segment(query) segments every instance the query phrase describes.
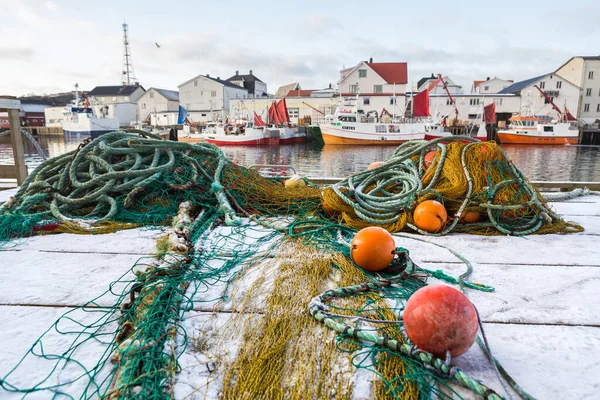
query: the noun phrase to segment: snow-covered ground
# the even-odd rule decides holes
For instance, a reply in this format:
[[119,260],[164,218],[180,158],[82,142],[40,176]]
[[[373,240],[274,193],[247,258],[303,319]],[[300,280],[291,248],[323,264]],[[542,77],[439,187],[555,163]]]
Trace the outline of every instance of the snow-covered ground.
[[[568,220],[582,224],[586,229],[583,233],[567,235],[535,235],[524,238],[502,236],[490,237],[459,235],[425,239],[454,249],[473,263],[474,271],[470,280],[495,287],[495,293],[466,292],[479,311],[494,355],[525,390],[539,399],[597,399],[600,387],[600,272],[600,197],[591,196],[554,204],[555,209]],[[61,234],[23,239],[0,252],[0,320],[4,323],[0,333],[0,378],[5,376],[35,342],[68,307],[79,306],[105,292],[109,284],[130,271],[138,258],[151,256],[159,230],[135,229],[112,234],[94,236]],[[200,349],[191,345],[180,360],[182,371],[178,376],[175,388],[176,398],[217,398],[220,385],[217,369],[219,359],[234,357],[240,337],[232,333],[220,346]],[[457,277],[466,267],[445,249],[413,239],[423,236],[403,235],[397,241],[398,245],[409,249],[412,259],[423,268],[440,270]],[[217,330],[231,318],[229,305],[209,301],[194,303],[194,308],[187,312],[184,327],[190,337],[197,338]],[[466,372],[503,394],[502,388],[480,349],[476,346],[453,361]],[[30,387],[37,382],[49,363],[40,361],[39,365],[28,360],[27,368],[20,368],[8,381],[15,386]],[[242,292],[258,275],[250,273],[230,287],[230,293]],[[195,300],[215,299],[225,285],[221,285],[196,294]],[[98,343],[89,353],[77,358],[92,366],[102,350]],[[55,335],[50,342],[53,347],[65,346],[73,341],[66,335]],[[115,298],[106,296],[98,300],[98,306],[112,306]],[[0,398],[19,398],[23,396],[0,390]],[[68,391],[77,398],[82,384],[77,384]],[[47,393],[34,393],[26,398],[51,398]],[[0,203],[11,193],[0,191]],[[357,379],[368,382],[370,376]],[[461,391],[468,398],[472,396],[469,392]],[[234,247],[237,238],[231,237]]]

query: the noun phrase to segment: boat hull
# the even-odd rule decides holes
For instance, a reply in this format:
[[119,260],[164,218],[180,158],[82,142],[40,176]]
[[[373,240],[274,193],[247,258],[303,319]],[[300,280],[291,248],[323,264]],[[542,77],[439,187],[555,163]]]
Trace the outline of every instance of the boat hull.
[[498,132],[498,136],[500,143],[505,144],[524,144],[547,145],[555,145],[578,144],[578,137],[566,137],[554,136],[550,137],[538,136],[532,136],[520,135],[512,133],[506,133]]
[[[407,141],[423,139],[425,135],[424,128],[423,132],[419,131],[404,132],[395,134],[383,133],[374,133],[361,131],[357,129],[353,130],[340,129],[338,127],[326,124],[320,126],[322,137],[325,144],[340,145],[353,145],[357,144],[364,145],[399,145]],[[360,128],[359,124],[356,128]]]
[[241,139],[225,140],[218,138],[206,137],[206,142],[220,146],[229,145],[279,145],[280,141],[279,137],[258,138],[254,139]]

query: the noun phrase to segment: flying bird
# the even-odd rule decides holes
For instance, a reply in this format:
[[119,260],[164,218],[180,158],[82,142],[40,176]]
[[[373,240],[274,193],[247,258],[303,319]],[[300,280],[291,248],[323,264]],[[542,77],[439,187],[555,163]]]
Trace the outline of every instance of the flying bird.
[[155,44],[157,48],[161,48],[161,46],[157,43],[155,41]]

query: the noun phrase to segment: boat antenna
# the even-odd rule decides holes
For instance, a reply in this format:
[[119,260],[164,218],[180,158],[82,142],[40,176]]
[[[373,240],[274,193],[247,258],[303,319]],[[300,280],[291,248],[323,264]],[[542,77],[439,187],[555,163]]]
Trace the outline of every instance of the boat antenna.
[[125,21],[122,25],[123,31],[123,61],[122,82],[123,86],[128,85],[134,84],[137,80],[135,75],[131,58],[131,53],[129,45],[128,32],[128,25]]

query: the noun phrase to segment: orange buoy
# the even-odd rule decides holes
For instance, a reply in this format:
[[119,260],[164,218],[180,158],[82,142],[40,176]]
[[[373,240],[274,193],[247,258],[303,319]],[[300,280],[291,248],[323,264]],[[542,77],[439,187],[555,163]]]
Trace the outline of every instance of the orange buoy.
[[375,162],[371,163],[368,167],[369,170],[372,169],[376,168],[380,166],[384,165],[384,162],[380,161]]
[[419,204],[415,209],[413,215],[415,225],[419,228],[430,233],[437,233],[443,230],[446,224],[448,217],[445,207],[439,202],[434,200],[428,200]]
[[478,320],[477,313],[473,305],[460,291],[445,285],[430,285],[417,290],[409,299],[406,304],[403,316],[404,325],[407,335],[412,342],[420,348],[442,359],[446,359],[446,350],[449,350],[453,357],[459,356],[466,352],[472,345],[476,338],[478,327]]
[[429,167],[432,163],[437,153],[437,151],[429,151],[424,157],[424,165],[425,169],[429,168]]
[[382,228],[372,226],[360,230],[354,237],[351,243],[351,256],[353,261],[360,267],[365,270],[373,272],[380,271],[388,267],[393,260],[396,246],[393,238],[389,232]]
[[481,218],[481,214],[478,212],[470,211],[466,211],[466,210],[462,212],[462,213],[458,222],[462,224],[467,223],[473,223],[477,222]]

